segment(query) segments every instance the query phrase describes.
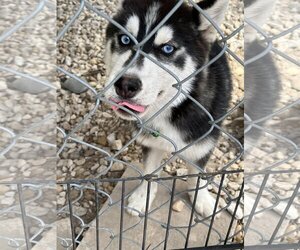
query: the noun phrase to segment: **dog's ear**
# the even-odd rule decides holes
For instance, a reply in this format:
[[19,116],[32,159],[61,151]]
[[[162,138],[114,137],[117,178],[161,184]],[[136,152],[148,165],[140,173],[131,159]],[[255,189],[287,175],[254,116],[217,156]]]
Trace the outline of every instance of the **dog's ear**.
[[[224,19],[228,4],[229,0],[204,0],[200,2],[199,1],[198,5],[214,22],[216,24],[220,27]],[[199,29],[202,33],[205,38],[210,42],[214,42],[216,38],[217,31],[216,30],[210,21],[202,14],[197,11],[200,15],[199,24]]]
[[[250,21],[254,23],[261,28],[267,21],[267,20],[271,15],[276,2],[276,0],[245,0],[245,18]],[[257,33],[257,31],[248,24],[246,22],[245,29],[245,43],[249,43],[256,39]]]

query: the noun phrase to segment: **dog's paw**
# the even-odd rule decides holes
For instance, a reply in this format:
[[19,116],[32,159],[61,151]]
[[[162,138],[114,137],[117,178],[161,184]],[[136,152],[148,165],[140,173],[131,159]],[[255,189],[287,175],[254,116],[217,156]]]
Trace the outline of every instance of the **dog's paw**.
[[[211,216],[213,213],[216,201],[214,197],[213,198],[207,190],[198,193],[196,202],[195,207],[196,212],[205,218]],[[193,204],[194,198],[194,193],[190,193],[190,199]]]
[[[143,185],[138,188],[138,189],[134,191],[128,199],[128,203],[126,211],[131,215],[134,216],[138,216],[141,214],[145,213],[146,207],[147,191],[147,187],[146,187]],[[149,209],[155,196],[156,192],[156,188],[154,188],[154,189],[150,191],[149,204]]]
[[144,195],[140,192],[134,192],[128,199],[127,211],[130,215],[135,216],[139,216],[140,213],[144,213],[145,212],[146,204],[146,195]]
[[[237,209],[235,214],[235,218],[238,220],[242,219],[244,216],[244,212],[242,208],[241,209],[240,204]],[[233,215],[236,207],[236,202],[231,202],[227,208],[227,211],[232,215]],[[226,205],[227,207],[227,203],[225,203]]]

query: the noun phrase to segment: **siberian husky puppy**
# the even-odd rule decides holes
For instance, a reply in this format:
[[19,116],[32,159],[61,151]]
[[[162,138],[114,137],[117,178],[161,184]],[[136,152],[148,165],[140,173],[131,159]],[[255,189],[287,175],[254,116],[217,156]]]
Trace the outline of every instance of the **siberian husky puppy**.
[[[172,153],[181,149],[196,141],[193,145],[181,152],[182,156],[203,169],[214,147],[219,133],[217,128],[209,132],[212,127],[211,118],[206,111],[215,119],[219,118],[227,112],[231,94],[231,75],[225,55],[223,55],[196,75],[189,78],[192,74],[219,55],[222,49],[216,40],[217,31],[209,20],[193,6],[183,3],[167,21],[140,47],[151,59],[146,57],[142,53],[138,55],[125,73],[114,84],[106,93],[106,98],[118,105],[113,107],[117,115],[126,120],[137,120],[137,116],[143,123],[160,111],[159,115],[147,122],[147,126],[162,136],[155,136],[145,128],[138,138],[138,142],[144,147],[144,174],[159,173],[159,168],[165,152]],[[135,42],[141,42],[166,16],[178,2],[174,0],[122,0],[114,19],[126,29],[132,36],[129,35],[110,23],[107,29],[106,60],[108,84],[115,79],[122,70],[131,63],[136,53]],[[228,2],[227,0],[204,0],[197,4],[211,18],[216,25],[220,26],[224,18]],[[132,194],[128,200],[128,212],[133,215],[145,212],[147,189],[145,181]],[[204,216],[212,215],[215,201],[206,188],[199,189],[196,202],[196,211]],[[150,205],[155,197],[157,186],[154,182],[150,192]],[[196,178],[189,178],[189,188],[195,190],[196,184]],[[180,81],[184,81],[180,88],[175,78],[169,73],[165,69],[174,73]],[[189,174],[199,173],[199,169],[190,165]],[[200,187],[205,186],[206,181],[201,178]],[[194,191],[189,193],[192,202],[194,198]],[[159,62],[163,67],[155,64],[152,59]],[[121,106],[132,112],[127,112],[117,106]],[[197,140],[208,132],[203,139]],[[173,147],[175,142],[177,148]]]

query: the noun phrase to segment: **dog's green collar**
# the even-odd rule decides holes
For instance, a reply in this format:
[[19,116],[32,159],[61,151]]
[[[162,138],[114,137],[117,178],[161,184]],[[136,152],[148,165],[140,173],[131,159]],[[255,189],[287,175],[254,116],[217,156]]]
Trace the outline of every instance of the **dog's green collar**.
[[149,133],[154,137],[156,138],[160,136],[160,135],[159,131],[156,131]]

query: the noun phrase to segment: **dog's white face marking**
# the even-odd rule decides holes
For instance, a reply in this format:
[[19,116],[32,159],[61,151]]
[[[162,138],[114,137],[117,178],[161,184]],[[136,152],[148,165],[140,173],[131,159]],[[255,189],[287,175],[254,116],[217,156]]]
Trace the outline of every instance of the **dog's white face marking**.
[[159,11],[160,5],[158,2],[155,2],[149,9],[147,12],[145,19],[146,21],[146,33],[147,35],[151,27],[155,22],[157,19],[157,15]]
[[158,46],[162,45],[163,44],[167,43],[173,39],[173,31],[171,27],[167,26],[164,26],[158,30],[156,37],[154,41],[154,44]]
[[[140,93],[134,98],[136,102],[146,106],[149,106],[149,110],[153,111],[153,112],[157,111],[157,108],[160,108],[174,97],[179,91],[174,87],[171,86],[177,83],[176,79],[171,75],[159,66],[154,63],[149,59],[145,58],[142,67],[135,66],[128,69],[127,74],[137,76],[142,82],[142,89]],[[185,67],[182,69],[177,67],[170,62],[170,64],[162,63],[162,65],[172,72],[181,80],[186,78],[196,70],[196,65],[193,61],[192,58],[186,55],[185,61]],[[185,95],[181,93],[172,103],[171,106],[176,106],[184,100],[186,99]],[[182,88],[185,92],[189,93],[191,89],[191,81],[183,83]],[[159,61],[153,54],[150,54],[151,57]],[[179,54],[179,55],[184,52],[183,48],[182,51],[175,52]],[[163,91],[162,97],[159,97],[159,93]]]
[[127,20],[126,28],[133,36],[137,37],[140,25],[140,21],[137,15],[132,15],[134,16],[129,17],[128,22]]
[[[127,51],[121,55],[112,51],[111,50],[110,48],[113,41],[108,41],[107,46],[107,50],[109,50],[105,55],[106,59],[105,59],[107,67],[107,75],[108,77],[106,85],[107,85],[114,80],[114,79],[121,71],[124,67],[124,65],[131,55],[132,54],[131,51]],[[113,94],[114,96],[116,95],[114,89],[113,85],[106,94],[111,96],[109,96],[110,98]],[[114,93],[111,92],[113,91]]]

